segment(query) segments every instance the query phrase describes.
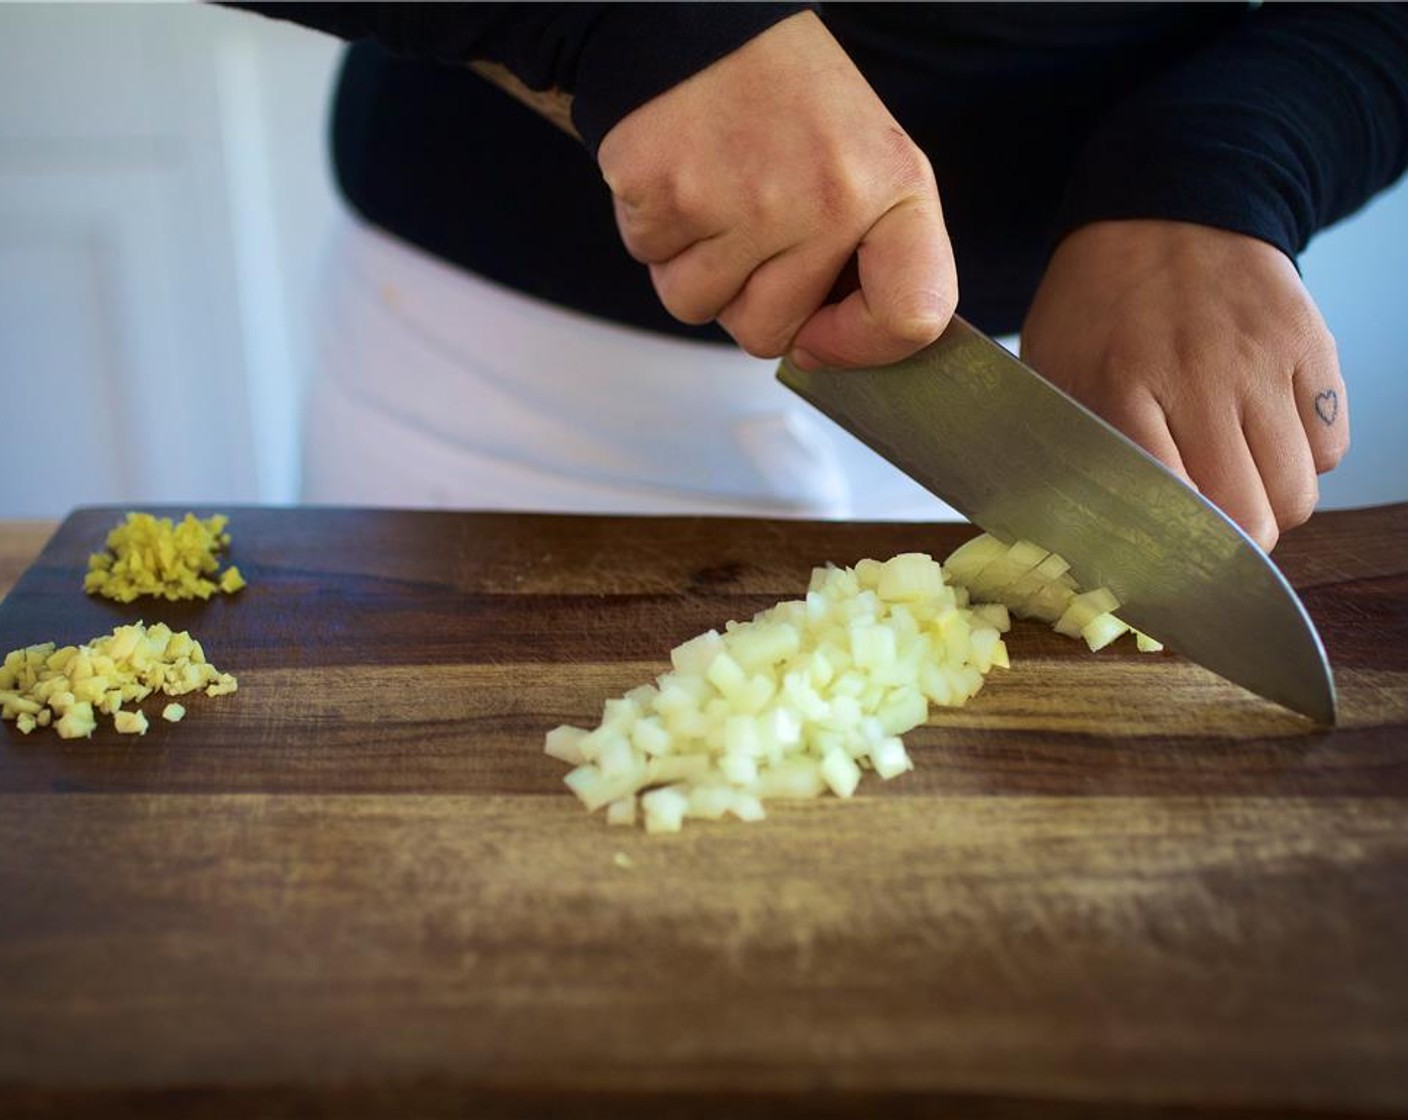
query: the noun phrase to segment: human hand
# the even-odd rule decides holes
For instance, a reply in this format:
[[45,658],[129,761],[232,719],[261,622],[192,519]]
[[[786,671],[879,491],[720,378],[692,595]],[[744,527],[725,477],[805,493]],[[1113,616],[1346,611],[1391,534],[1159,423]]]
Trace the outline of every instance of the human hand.
[[1336,467],[1349,445],[1348,406],[1333,339],[1290,260],[1275,247],[1247,236],[1179,221],[1105,221],[1077,229],[1059,245],[1039,286],[1022,331],[1022,358],[1055,384],[1069,392],[1190,481],[1269,551],[1282,531],[1306,521],[1318,500],[1318,475]]
[[[931,168],[815,14],[805,11],[788,18],[622,119],[603,139],[597,158],[613,195],[618,226],[629,253],[648,265],[656,293],[673,317],[695,324],[716,319],[749,354],[772,358],[791,351],[800,364],[873,365],[899,360],[939,337],[958,301],[954,263]],[[860,287],[834,303],[826,303],[834,283],[855,254]]]

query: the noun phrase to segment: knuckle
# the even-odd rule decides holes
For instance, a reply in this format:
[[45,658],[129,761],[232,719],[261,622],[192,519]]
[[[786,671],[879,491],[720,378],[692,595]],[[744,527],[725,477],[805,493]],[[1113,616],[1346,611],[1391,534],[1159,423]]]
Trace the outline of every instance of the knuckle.
[[1311,360],[1326,361],[1335,361],[1337,352],[1336,342],[1320,312],[1307,296],[1291,314],[1290,336],[1300,343],[1301,352]]
[[911,188],[928,186],[934,184],[934,175],[931,164],[924,152],[899,125],[894,125],[885,132],[885,162],[892,181]]
[[676,237],[669,228],[655,221],[645,212],[617,206],[617,225],[622,243],[631,257],[640,263],[657,264],[668,260],[677,247]]
[[798,208],[797,196],[790,183],[778,177],[764,176],[751,183],[743,204],[747,223],[755,230],[771,230],[790,223]]
[[[641,208],[652,197],[658,177],[652,168],[639,160],[609,159],[603,154],[599,166],[602,178],[611,194],[620,206],[633,210]],[[605,142],[603,152],[607,151]]]
[[1318,486],[1313,475],[1282,499],[1276,510],[1277,523],[1280,529],[1289,529],[1306,522],[1314,512],[1319,497]]
[[643,264],[653,264],[664,260],[665,256],[654,239],[645,234],[630,230],[622,226],[620,231],[622,243],[628,254],[637,262]]
[[751,357],[762,359],[774,359],[779,358],[786,352],[786,348],[762,337],[744,336],[734,336],[740,348]]
[[675,308],[665,305],[667,309],[676,320],[687,325],[700,326],[709,323],[713,317],[708,311],[701,309],[700,305],[694,304],[686,304]]
[[1244,532],[1264,550],[1270,551],[1280,537],[1277,515],[1264,494],[1252,495],[1244,488],[1225,478],[1220,477],[1208,478],[1206,471],[1195,470],[1191,479],[1205,497],[1212,502],[1237,524]]
[[669,314],[677,320],[690,325],[699,325],[709,322],[715,315],[717,308],[707,291],[696,284],[691,283],[691,279],[682,269],[652,268],[652,281],[658,298]]
[[1319,345],[1322,355],[1334,364],[1338,369],[1338,343],[1335,336],[1324,322],[1319,320]]
[[885,306],[876,316],[877,324],[886,334],[901,341],[922,346],[930,343],[937,339],[956,312],[958,297],[956,284],[942,286],[915,288],[902,293],[891,305]]
[[715,185],[705,176],[689,173],[683,170],[663,178],[659,186],[658,208],[663,222],[686,222],[692,224],[708,216],[711,212],[716,194]]
[[1282,312],[1274,340],[1266,343],[1267,348],[1278,358],[1286,360],[1298,370],[1338,379],[1339,363],[1337,343],[1319,310],[1306,294]]
[[912,147],[911,157],[901,165],[901,179],[914,193],[938,198],[938,191],[936,177],[928,157],[918,147]]
[[1279,540],[1280,530],[1275,517],[1270,510],[1266,509],[1240,519],[1244,530],[1264,551],[1270,552]]
[[1347,433],[1335,441],[1320,440],[1316,442],[1312,449],[1312,455],[1316,472],[1320,474],[1328,473],[1340,465],[1349,448],[1350,440]]
[[705,209],[707,194],[686,175],[656,176],[636,189],[615,193],[614,206],[618,229],[628,250],[637,260],[656,261],[664,259],[688,240],[687,234],[698,231],[707,223]]
[[873,191],[870,174],[860,167],[847,166],[824,178],[817,186],[812,196],[819,220],[826,228],[848,236],[865,225],[869,210],[873,203]]
[[939,331],[946,327],[957,311],[959,296],[957,280],[955,276],[947,284],[934,294],[934,307],[938,323]]
[[821,217],[833,228],[858,233],[899,199],[909,197],[937,198],[937,189],[931,164],[922,150],[897,126],[885,131],[879,152],[873,150],[836,161],[831,171],[816,187],[813,196]]
[[788,328],[781,326],[761,328],[751,332],[746,342],[742,345],[746,352],[755,357],[768,359],[779,358],[790,349],[792,333]]
[[791,332],[781,325],[765,323],[746,315],[732,315],[727,312],[719,317],[720,323],[743,351],[755,358],[770,359],[781,357],[790,348]]
[[660,301],[673,318],[684,324],[696,326],[706,324],[712,320],[713,314],[702,302],[686,298],[666,298],[662,296]]

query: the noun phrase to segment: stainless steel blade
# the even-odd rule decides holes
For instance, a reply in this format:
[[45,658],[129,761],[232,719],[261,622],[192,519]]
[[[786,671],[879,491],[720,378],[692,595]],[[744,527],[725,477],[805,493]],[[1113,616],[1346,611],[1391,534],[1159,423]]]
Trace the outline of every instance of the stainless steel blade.
[[1065,557],[1084,587],[1108,586],[1121,600],[1120,616],[1195,662],[1251,690],[1328,726],[1336,720],[1336,690],[1321,640],[1297,595],[1269,557],[1224,514],[1132,441],[1016,359],[1004,348],[957,317],[939,340],[904,362],[877,369],[804,371],[783,360],[778,379],[986,531],[1007,540],[1028,539]]

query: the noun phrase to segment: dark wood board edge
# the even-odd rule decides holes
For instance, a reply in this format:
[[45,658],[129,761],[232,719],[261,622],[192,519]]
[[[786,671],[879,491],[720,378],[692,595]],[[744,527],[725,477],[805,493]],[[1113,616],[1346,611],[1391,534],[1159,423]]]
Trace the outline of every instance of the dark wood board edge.
[[26,1087],[0,1084],[0,1108],[8,1120],[376,1120],[459,1120],[468,1116],[480,1120],[766,1120],[860,1120],[1178,1120],[1351,1120],[1355,1118],[1404,1116],[1408,1113],[1294,1107],[1019,1098],[1006,1096],[912,1093],[867,1093],[818,1090],[794,1093],[555,1091],[551,1089],[504,1089],[415,1082],[401,1085],[275,1086],[203,1086],[120,1090]]

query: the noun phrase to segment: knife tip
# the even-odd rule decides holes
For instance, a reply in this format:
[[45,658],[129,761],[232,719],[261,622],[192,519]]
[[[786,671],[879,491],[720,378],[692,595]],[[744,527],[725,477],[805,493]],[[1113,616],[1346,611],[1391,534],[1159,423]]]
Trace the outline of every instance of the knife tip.
[[1329,729],[1335,728],[1338,721],[1338,711],[1337,694],[1333,679],[1327,670],[1316,689],[1307,694],[1300,695],[1292,699],[1281,699],[1283,704],[1314,722],[1317,726]]

